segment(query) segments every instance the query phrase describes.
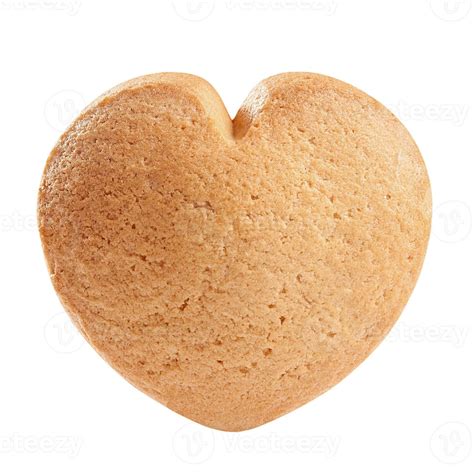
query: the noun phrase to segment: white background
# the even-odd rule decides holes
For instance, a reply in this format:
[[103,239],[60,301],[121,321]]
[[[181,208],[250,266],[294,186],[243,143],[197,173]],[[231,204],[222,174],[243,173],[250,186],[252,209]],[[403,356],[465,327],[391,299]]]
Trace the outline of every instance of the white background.
[[[473,240],[471,214],[474,204],[474,73],[473,68],[474,6],[470,0],[365,1],[341,0],[229,0],[212,2],[51,0],[0,0],[0,152],[0,257],[1,281],[0,355],[1,365],[0,414],[0,473],[191,472],[196,473],[285,472],[314,473],[440,473],[465,474],[474,472],[472,437],[474,431],[473,340]],[[411,131],[426,160],[433,187],[433,233],[422,275],[411,299],[391,335],[361,367],[328,393],[290,414],[257,429],[236,434],[215,431],[190,422],[143,395],[122,379],[74,332],[52,289],[43,259],[35,222],[36,195],[44,163],[60,132],[84,105],[113,85],[138,75],[163,71],[189,72],[205,77],[218,89],[232,116],[255,83],[272,74],[294,70],[320,72],[352,83],[392,108]]]

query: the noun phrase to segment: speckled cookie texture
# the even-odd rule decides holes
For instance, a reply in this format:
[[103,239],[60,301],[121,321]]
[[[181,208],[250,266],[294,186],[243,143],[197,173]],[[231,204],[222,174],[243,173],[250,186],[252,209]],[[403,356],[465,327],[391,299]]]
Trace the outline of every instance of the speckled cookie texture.
[[238,431],[261,425],[299,407],[335,385],[367,357],[392,327],[410,296],[421,268],[430,231],[431,199],[429,182],[421,154],[406,129],[385,107],[358,89],[332,78],[310,73],[286,73],[264,80],[250,94],[232,121],[216,91],[203,79],[187,74],[166,73],[140,77],[114,88],[91,104],[62,136],[47,161],[39,193],[39,226],[47,263],[55,289],[76,326],[97,352],[133,385],[171,409],[202,424],[223,430]]

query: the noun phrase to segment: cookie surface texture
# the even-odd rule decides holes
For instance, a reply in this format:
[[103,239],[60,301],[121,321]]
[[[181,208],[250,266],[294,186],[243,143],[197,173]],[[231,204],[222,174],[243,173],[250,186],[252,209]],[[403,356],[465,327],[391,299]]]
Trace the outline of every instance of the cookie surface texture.
[[38,212],[41,238],[53,284],[73,322],[96,351],[134,386],[173,410],[204,425],[231,432],[252,428],[274,419],[315,398],[340,381],[370,354],[396,322],[414,287],[421,268],[430,231],[431,197],[428,177],[420,152],[404,126],[385,107],[358,89],[335,79],[311,73],[286,73],[264,80],[249,95],[233,121],[216,92],[205,80],[188,74],[164,73],[136,78],[111,90],[87,107],[60,139],[48,159],[40,187]]

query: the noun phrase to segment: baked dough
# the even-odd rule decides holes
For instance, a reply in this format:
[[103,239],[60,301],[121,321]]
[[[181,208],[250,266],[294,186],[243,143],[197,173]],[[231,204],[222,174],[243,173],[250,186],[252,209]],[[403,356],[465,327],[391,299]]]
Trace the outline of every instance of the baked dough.
[[431,200],[429,181],[420,152],[404,126],[382,104],[350,85],[329,77],[308,73],[286,73],[266,79],[253,90],[232,122],[217,92],[205,80],[188,74],[164,73],[137,78],[112,89],[89,106],[63,134],[47,161],[39,193],[39,228],[52,281],[62,303],[83,335],[105,360],[136,387],[173,410],[204,425],[228,431],[244,430],[266,423],[310,401],[340,381],[371,353],[394,324],[413,290],[422,265],[430,230]]

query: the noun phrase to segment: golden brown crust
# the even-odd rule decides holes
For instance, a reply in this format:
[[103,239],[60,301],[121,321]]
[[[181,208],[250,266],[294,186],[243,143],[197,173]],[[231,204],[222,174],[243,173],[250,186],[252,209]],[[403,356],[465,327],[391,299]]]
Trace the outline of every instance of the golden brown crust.
[[61,138],[48,159],[40,189],[38,214],[40,231],[53,284],[72,319],[95,349],[132,384],[172,409],[203,424],[223,430],[243,430],[263,424],[311,400],[341,380],[371,352],[394,324],[410,295],[420,271],[430,231],[431,201],[429,182],[420,152],[402,124],[382,105],[354,87],[328,77],[306,73],[288,73],[265,79],[250,95],[232,123],[218,94],[205,80],[185,74],[158,74],[135,79],[116,87],[90,105]]

